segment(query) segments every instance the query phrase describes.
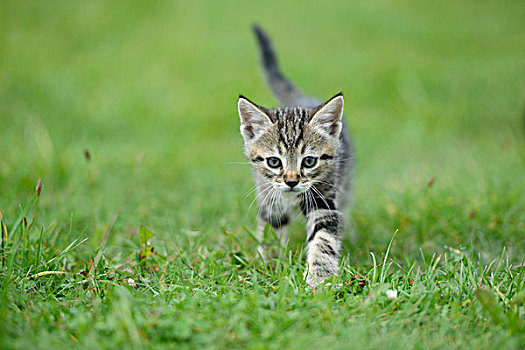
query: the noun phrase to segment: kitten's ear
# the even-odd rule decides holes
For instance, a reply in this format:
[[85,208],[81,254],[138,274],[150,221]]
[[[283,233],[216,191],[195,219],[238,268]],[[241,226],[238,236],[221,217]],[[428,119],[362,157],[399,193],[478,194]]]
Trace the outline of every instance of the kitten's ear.
[[243,96],[241,95],[238,100],[238,111],[241,121],[241,133],[245,140],[246,141],[252,140],[254,138],[266,129],[272,122],[265,109],[253,103]]
[[321,130],[323,132],[329,135],[334,137],[338,137],[340,132],[342,128],[342,117],[343,113],[344,99],[341,92],[333,97],[329,100],[316,111],[314,115],[310,121],[310,124]]

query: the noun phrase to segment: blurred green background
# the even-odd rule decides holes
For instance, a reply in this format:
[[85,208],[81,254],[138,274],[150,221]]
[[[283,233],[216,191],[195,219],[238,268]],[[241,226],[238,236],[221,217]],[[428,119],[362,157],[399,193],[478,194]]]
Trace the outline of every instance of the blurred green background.
[[[244,2],[222,1],[4,1],[0,1],[0,211],[10,235],[0,246],[0,348],[136,348],[300,348],[348,348],[350,343],[365,349],[524,348],[525,154],[525,7],[522,1],[274,1]],[[355,190],[350,224],[344,241],[341,274],[332,281],[334,289],[306,290],[303,279],[305,228],[300,218],[292,227],[289,248],[281,257],[264,264],[255,253],[257,244],[252,236],[257,217],[249,165],[233,164],[244,161],[236,104],[239,93],[266,107],[277,106],[263,80],[255,41],[250,28],[255,21],[273,37],[283,71],[305,92],[325,100],[341,90],[345,95],[345,116],[354,137],[356,148]],[[149,247],[138,242],[140,224],[155,232]],[[38,178],[45,184],[39,199],[31,203]],[[399,295],[392,300],[383,295],[388,287]]]
[[[347,101],[345,115],[356,142],[355,194],[350,235],[344,247],[355,260],[368,259],[369,250],[383,250],[395,229],[399,229],[396,254],[417,255],[420,246],[430,254],[446,245],[457,247],[473,246],[493,258],[505,245],[518,260],[524,248],[524,203],[525,11],[522,1],[365,1],[324,3],[319,1],[263,2],[203,1],[107,2],[103,1],[3,1],[0,5],[0,209],[9,222],[31,196],[38,177],[44,182],[39,218],[41,226],[53,226],[58,236],[65,234],[72,214],[76,231],[88,226],[94,236],[115,214],[119,216],[109,242],[116,253],[129,238],[135,240],[138,226],[147,225],[166,241],[167,248],[188,243],[187,249],[200,245],[221,249],[224,228],[249,241],[244,228],[255,228],[256,208],[247,209],[254,196],[244,197],[253,184],[248,166],[228,163],[244,161],[235,100],[240,92],[268,108],[277,105],[264,83],[250,24],[258,21],[273,38],[284,72],[305,92],[325,99],[342,90]],[[292,247],[299,247],[305,236],[300,223],[293,227]],[[83,154],[85,149],[91,154],[89,162]]]

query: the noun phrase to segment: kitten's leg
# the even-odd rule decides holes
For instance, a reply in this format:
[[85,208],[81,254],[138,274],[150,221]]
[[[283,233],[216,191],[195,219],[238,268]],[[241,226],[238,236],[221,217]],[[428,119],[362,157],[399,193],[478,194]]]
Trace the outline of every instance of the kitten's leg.
[[337,210],[324,207],[326,209],[313,209],[306,214],[307,224],[307,258],[308,268],[306,281],[310,286],[314,287],[332,275],[337,274],[339,270],[339,253],[341,242],[339,231],[341,219],[341,215]]
[[[273,256],[272,251],[272,245],[263,242],[264,240],[264,233],[266,226],[269,223],[261,219],[260,219],[259,226],[259,240],[258,251],[262,257],[264,261],[266,261]],[[287,241],[288,225],[277,227],[272,226],[274,230],[276,236],[279,240],[281,248],[285,246]]]
[[267,224],[270,224],[274,231],[276,236],[279,240],[281,248],[285,246],[287,239],[289,217],[288,214],[282,214],[282,208],[279,208],[279,210],[270,210],[265,204],[261,203],[261,206],[259,212],[259,243],[258,250],[261,255],[265,261],[269,258],[268,254],[272,250],[264,244],[264,233]]

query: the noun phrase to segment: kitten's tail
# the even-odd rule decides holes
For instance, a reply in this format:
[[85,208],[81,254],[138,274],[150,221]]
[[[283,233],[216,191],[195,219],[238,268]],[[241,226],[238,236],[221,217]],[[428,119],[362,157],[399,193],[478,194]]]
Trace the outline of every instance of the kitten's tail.
[[265,78],[272,91],[282,105],[287,106],[296,106],[311,107],[319,105],[320,101],[312,97],[305,95],[297,88],[281,73],[271,41],[267,34],[257,24],[253,24],[253,29],[256,36],[263,65]]

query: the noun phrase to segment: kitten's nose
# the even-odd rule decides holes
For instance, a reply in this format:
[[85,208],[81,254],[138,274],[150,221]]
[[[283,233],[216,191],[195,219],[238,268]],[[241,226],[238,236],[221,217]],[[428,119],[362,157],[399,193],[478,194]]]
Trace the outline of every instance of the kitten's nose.
[[297,180],[288,180],[284,182],[287,184],[285,185],[287,185],[292,189],[300,182]]

